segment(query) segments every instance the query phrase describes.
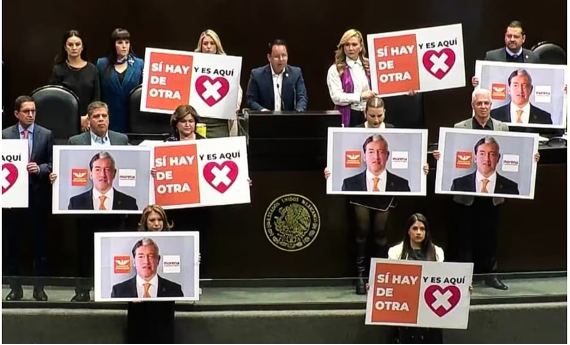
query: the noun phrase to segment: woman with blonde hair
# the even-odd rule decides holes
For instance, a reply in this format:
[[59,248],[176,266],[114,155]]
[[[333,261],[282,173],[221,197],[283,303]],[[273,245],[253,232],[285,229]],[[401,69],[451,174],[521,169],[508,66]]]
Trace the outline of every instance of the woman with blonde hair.
[[[230,136],[231,131],[233,135],[237,135],[237,115],[235,119],[227,120],[204,117],[202,121],[206,126],[206,137],[211,138],[226,137]],[[215,31],[209,29],[201,32],[195,51],[200,53],[226,55],[219,37]],[[242,96],[243,92],[241,86],[239,88],[236,109],[236,113],[238,112],[241,106]]]
[[354,127],[362,123],[364,118],[364,111],[367,100],[377,95],[371,90],[369,81],[370,77],[369,62],[366,56],[366,50],[361,32],[355,29],[350,29],[344,33],[337,47],[334,64],[329,68],[327,76],[327,84],[331,99],[335,105],[335,109],[339,110],[342,115],[342,124],[346,127]]

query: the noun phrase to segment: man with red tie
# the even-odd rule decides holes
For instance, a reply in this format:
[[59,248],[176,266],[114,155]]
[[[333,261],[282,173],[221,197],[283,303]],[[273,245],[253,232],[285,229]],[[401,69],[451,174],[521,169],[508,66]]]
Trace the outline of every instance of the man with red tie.
[[[34,100],[28,96],[20,96],[15,100],[14,113],[19,123],[2,130],[2,139],[23,139],[28,140],[29,152],[29,162],[27,166],[29,177],[29,207],[25,209],[4,209],[5,221],[4,228],[6,232],[8,245],[8,275],[14,278],[10,282],[11,290],[6,297],[9,302],[23,299],[23,290],[20,281],[15,277],[19,275],[20,263],[20,241],[22,234],[22,229],[29,225],[32,231],[33,253],[34,259],[33,276],[47,276],[47,260],[46,249],[48,245],[46,239],[46,218],[49,207],[50,191],[49,175],[52,169],[52,151],[54,143],[54,137],[50,130],[35,124],[36,108]],[[47,301],[48,297],[45,293],[42,280],[38,279],[34,283],[33,298],[38,301]]]

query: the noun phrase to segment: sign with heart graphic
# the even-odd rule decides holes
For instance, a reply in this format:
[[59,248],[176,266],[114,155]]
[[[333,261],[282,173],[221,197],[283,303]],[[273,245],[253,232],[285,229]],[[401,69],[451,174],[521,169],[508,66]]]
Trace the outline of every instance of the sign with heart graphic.
[[[367,297],[366,324],[414,327],[466,329],[468,324],[470,297],[469,289],[472,279],[473,263],[452,263],[432,261],[398,260],[390,260],[373,258],[371,262],[370,277],[370,292]],[[399,258],[403,246],[400,244],[390,249],[390,257]],[[441,248],[435,247],[436,259],[442,255]]]
[[442,317],[447,314],[456,307],[459,302],[461,298],[461,292],[457,286],[451,285],[443,288],[438,285],[431,285],[425,289],[424,296],[425,301],[427,305],[437,316]]
[[170,114],[181,104],[188,104],[195,108],[198,114],[204,115],[209,118],[226,119],[234,118],[240,90],[240,81],[242,57],[216,54],[205,54],[196,52],[172,50],[155,48],[146,48],[143,73],[143,80],[140,110],[146,112]]
[[24,208],[28,207],[28,200],[29,176],[26,167],[28,163],[28,144],[27,140],[19,139],[2,139],[2,167],[1,171],[2,197],[2,208]]
[[203,176],[207,183],[220,193],[224,193],[232,186],[236,179],[238,175],[239,171],[238,167],[236,163],[232,161],[225,161],[221,163],[214,162],[210,162],[205,165],[203,171]]
[[424,53],[422,60],[423,65],[427,71],[435,77],[441,80],[451,71],[455,63],[456,59],[455,53],[451,48],[445,48],[439,51],[433,50],[429,50]]
[[227,79],[223,77],[211,78],[206,75],[201,75],[196,81],[196,90],[201,99],[209,106],[211,107],[215,105],[221,101],[228,93],[230,88],[229,83]]
[[14,186],[18,178],[18,170],[16,166],[12,163],[4,163],[2,166],[2,176],[4,180],[2,184],[2,194],[6,193],[11,188]]
[[370,72],[372,90],[382,96],[394,96],[407,94],[411,91],[424,92],[461,87],[465,87],[465,73],[462,26],[461,24],[441,26],[367,35],[369,50]]

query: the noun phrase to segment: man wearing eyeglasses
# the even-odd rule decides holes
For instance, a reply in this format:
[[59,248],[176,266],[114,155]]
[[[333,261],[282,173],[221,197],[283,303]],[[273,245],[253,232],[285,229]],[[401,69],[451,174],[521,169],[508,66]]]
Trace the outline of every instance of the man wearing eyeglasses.
[[288,51],[286,42],[276,38],[269,46],[269,51],[267,56],[269,64],[252,70],[248,86],[247,95],[247,99],[248,107],[253,110],[266,111],[296,111],[301,112],[306,110],[308,101],[306,89],[301,69],[287,64],[288,62]]
[[[20,253],[20,241],[23,235],[22,233],[29,223],[32,233],[33,251],[34,259],[33,266],[34,276],[47,276],[47,267],[46,242],[47,238],[46,219],[50,204],[48,201],[50,188],[49,175],[52,170],[52,151],[54,143],[54,137],[50,130],[35,124],[36,112],[36,104],[30,96],[20,96],[15,100],[14,113],[19,122],[15,125],[2,130],[2,139],[22,139],[28,141],[28,158],[27,171],[29,175],[29,207],[24,209],[4,209],[3,213],[6,217],[6,222],[3,228],[7,235],[8,249],[8,276],[14,277],[19,275],[21,262]],[[14,278],[10,283],[11,290],[5,299],[9,301],[14,301],[23,299],[23,292],[21,282]],[[33,298],[38,301],[47,301],[48,297],[44,291],[43,280],[34,281]]]

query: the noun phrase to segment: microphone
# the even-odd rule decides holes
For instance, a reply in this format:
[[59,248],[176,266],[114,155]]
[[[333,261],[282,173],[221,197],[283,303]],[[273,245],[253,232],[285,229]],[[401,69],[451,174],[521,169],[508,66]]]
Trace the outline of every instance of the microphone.
[[295,84],[293,84],[293,88],[294,104],[294,110],[298,112],[300,112],[297,108],[297,96],[296,91]]
[[284,108],[284,103],[282,97],[282,89],[280,87],[279,83],[277,83],[276,86],[278,93],[278,94],[280,101],[281,107],[281,111],[282,111],[286,110]]

